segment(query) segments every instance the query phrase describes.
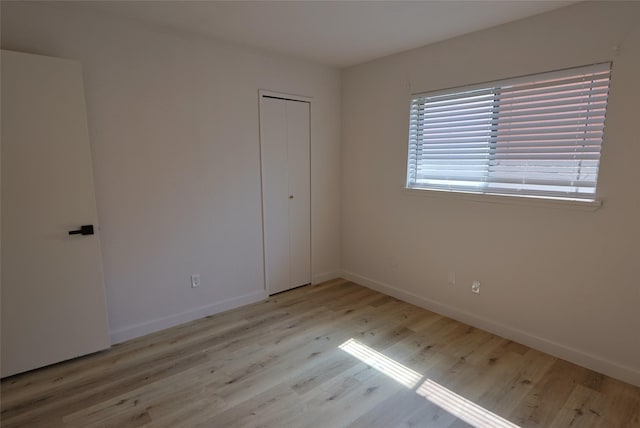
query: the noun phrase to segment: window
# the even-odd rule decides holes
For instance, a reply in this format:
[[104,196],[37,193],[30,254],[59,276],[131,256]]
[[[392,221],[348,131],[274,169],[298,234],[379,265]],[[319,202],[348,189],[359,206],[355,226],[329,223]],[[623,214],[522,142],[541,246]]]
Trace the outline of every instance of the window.
[[591,201],[595,199],[600,155],[609,87],[611,63],[607,63],[492,82],[484,84],[414,95],[411,101],[407,177],[407,187],[411,188]]

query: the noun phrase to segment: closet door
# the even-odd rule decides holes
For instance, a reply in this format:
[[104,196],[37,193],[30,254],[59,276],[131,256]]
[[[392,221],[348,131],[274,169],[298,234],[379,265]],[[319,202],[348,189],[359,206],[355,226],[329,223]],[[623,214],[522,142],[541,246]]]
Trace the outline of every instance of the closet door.
[[310,251],[310,103],[263,96],[261,100],[261,138],[264,244],[265,250],[265,270],[267,291],[272,294],[310,283],[311,276]]

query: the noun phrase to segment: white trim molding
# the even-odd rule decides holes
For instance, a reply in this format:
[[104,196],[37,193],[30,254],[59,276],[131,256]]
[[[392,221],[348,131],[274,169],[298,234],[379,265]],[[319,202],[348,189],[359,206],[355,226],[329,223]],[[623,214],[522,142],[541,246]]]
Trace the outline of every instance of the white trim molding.
[[336,270],[337,271],[332,271],[318,274],[314,274],[312,277],[312,284],[314,285],[342,277],[342,271]]
[[241,296],[228,299],[209,305],[203,306],[187,311],[158,318],[152,320],[111,331],[110,334],[111,344],[116,344],[181,324],[243,306],[261,301],[267,299],[267,294],[264,290],[260,290],[247,294]]
[[406,302],[426,309],[519,343],[587,368],[634,385],[640,386],[640,370],[576,349],[494,321],[412,293],[401,289],[360,275],[350,271],[342,270],[342,278]]

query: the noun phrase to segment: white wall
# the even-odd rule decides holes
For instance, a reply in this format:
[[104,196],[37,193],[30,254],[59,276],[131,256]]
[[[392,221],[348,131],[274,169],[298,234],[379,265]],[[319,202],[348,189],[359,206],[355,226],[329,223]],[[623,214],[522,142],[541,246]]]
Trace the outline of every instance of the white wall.
[[[346,277],[623,379],[640,385],[640,185],[638,117],[640,96],[640,3],[585,3],[349,68],[343,72],[342,123],[342,208],[343,266]],[[613,72],[602,157],[598,192],[605,205],[594,213],[561,206],[484,203],[465,199],[434,197],[402,191],[405,175],[408,128],[409,94],[612,60]],[[482,282],[480,295],[471,294],[470,285],[475,278]],[[446,284],[450,271],[456,271],[456,286]]]
[[[259,156],[258,88],[312,97],[312,273],[316,281],[337,276],[340,265],[340,74],[336,69],[269,55],[189,35],[183,35],[129,21],[76,10],[75,5],[47,5],[25,2],[2,2],[2,48],[79,60],[83,66],[99,216],[112,340],[119,341],[264,297]],[[189,274],[202,274],[202,288],[190,289]]]

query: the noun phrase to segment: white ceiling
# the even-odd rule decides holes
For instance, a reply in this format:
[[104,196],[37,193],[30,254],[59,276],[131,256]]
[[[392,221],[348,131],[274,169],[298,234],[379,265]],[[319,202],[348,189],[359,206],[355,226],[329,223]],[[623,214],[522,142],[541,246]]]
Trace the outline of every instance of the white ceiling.
[[501,24],[562,7],[577,1],[545,1],[537,0],[485,1],[481,0],[467,1],[449,0],[429,1],[196,1],[175,0],[171,1],[116,1],[82,2],[82,7],[89,8],[182,31],[194,33],[238,44],[338,67],[347,67],[377,58]]

